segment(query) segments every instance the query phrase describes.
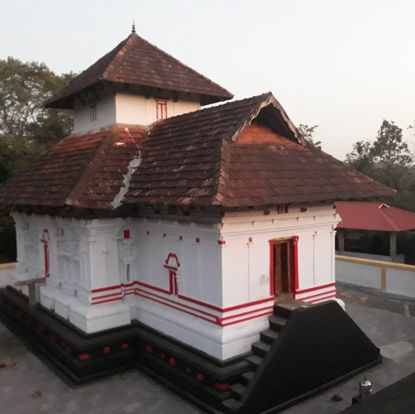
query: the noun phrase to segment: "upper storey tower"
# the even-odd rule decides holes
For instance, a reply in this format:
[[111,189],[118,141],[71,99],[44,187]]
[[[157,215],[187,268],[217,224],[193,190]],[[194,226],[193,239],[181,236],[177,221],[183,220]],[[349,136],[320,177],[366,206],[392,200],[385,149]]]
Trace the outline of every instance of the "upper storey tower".
[[146,126],[158,120],[196,110],[203,105],[230,99],[234,96],[225,89],[140,37],[134,31],[116,47],[72,80],[67,86],[46,102],[46,107],[68,109],[74,110],[74,133],[80,133],[118,123],[131,124]]

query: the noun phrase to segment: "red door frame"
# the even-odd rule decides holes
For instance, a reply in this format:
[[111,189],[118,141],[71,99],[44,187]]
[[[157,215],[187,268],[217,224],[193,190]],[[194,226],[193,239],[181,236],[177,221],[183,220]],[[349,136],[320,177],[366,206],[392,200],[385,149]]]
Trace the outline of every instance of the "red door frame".
[[290,247],[291,269],[292,267],[291,276],[291,292],[294,296],[299,287],[298,272],[298,236],[294,236],[290,238],[284,238],[269,240],[270,250],[270,295],[275,297],[275,277],[274,254],[274,246],[279,243],[283,241],[288,241]]
[[41,242],[43,246],[44,260],[44,275],[45,277],[49,277],[50,273],[50,269],[49,248],[49,244],[48,246],[49,238],[49,233],[47,229],[44,229],[43,232]]

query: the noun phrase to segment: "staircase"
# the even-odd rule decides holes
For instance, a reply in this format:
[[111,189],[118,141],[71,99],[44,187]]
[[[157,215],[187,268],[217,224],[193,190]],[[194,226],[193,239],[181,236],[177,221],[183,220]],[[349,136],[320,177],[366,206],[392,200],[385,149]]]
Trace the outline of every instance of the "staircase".
[[273,344],[286,324],[288,319],[294,310],[300,307],[307,307],[308,305],[304,302],[292,299],[274,303],[274,314],[269,317],[269,329],[260,333],[260,340],[252,345],[252,354],[246,357],[246,361],[250,362],[251,370],[240,375],[237,382],[230,387],[231,397],[223,401],[224,409],[228,412],[233,413],[237,412],[244,406],[243,401],[249,391],[248,388],[255,376],[258,369],[261,365],[270,349]]

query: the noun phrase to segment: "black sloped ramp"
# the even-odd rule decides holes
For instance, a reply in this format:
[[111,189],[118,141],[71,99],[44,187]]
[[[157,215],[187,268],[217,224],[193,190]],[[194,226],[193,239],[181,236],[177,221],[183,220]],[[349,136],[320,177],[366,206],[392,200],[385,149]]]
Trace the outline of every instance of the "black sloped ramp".
[[241,401],[242,407],[236,411],[240,414],[270,413],[276,412],[300,399],[305,398],[316,392],[332,385],[359,371],[377,363],[381,360],[380,351],[339,305],[334,300],[306,308],[298,308],[292,314],[277,340],[273,344],[246,390],[245,394]]

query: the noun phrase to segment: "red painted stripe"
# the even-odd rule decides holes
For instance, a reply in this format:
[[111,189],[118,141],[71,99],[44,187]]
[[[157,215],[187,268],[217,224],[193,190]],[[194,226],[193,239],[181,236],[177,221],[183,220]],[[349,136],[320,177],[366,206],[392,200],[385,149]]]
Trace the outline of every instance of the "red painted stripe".
[[326,288],[332,287],[335,286],[336,282],[328,284],[319,286],[318,286],[305,289],[300,290],[296,290],[295,295],[300,294],[307,293],[319,290]]
[[143,289],[136,288],[135,290],[139,292],[146,293],[144,294],[150,295],[162,300],[166,301],[175,305],[184,307],[193,311],[196,311],[200,313],[213,318],[217,318],[217,316],[195,308],[189,306],[161,296],[153,293],[142,290]]
[[103,299],[116,296],[122,295],[122,293],[118,292],[116,293],[109,294],[105,295],[97,296],[91,298],[92,301],[97,300]]
[[335,295],[328,295],[330,296],[321,297],[323,298],[316,299],[312,301],[309,302],[312,303],[316,303],[327,299],[334,298],[337,296]]
[[259,317],[272,315],[274,313],[272,312],[268,312],[261,314],[257,315],[247,318],[223,324],[220,326],[227,326],[232,325],[243,322],[254,319]]
[[[216,316],[187,306],[152,293],[147,292],[137,288],[136,291],[136,295],[143,297],[147,299],[164,305],[174,309],[191,315],[209,322],[214,323],[220,326],[225,326],[249,320],[258,317],[271,314],[273,307],[268,307],[255,310],[236,315],[231,316],[224,318],[220,318]],[[233,321],[226,323],[225,320],[238,318],[239,317],[257,313],[263,311],[268,309],[268,312],[255,315],[249,318],[245,318],[240,320]],[[201,313],[207,316],[205,317],[193,312],[193,311]],[[183,307],[186,307],[192,311],[184,310]],[[156,300],[153,296],[157,296]],[[171,302],[166,304],[166,301]],[[182,308],[178,307],[182,305]],[[212,318],[213,319],[209,319],[207,317]]]
[[118,285],[114,286],[106,287],[96,289],[92,289],[91,292],[93,293],[107,291],[117,289],[122,287],[122,285]]
[[170,294],[172,293],[168,290],[163,289],[149,284],[137,281],[135,281],[135,284],[151,289],[156,290],[156,291],[168,294]]
[[122,295],[116,298],[108,299],[100,301],[90,303],[93,305],[101,304],[106,303],[117,301],[121,300],[123,297]]
[[275,300],[274,299],[274,297],[270,297],[265,299],[261,299],[256,301],[250,302],[225,308],[218,307],[214,305],[208,304],[192,298],[184,296],[179,294],[178,296],[179,298],[201,306],[215,310],[219,312],[227,312],[244,308],[251,306],[253,306],[264,303]]
[[336,295],[336,289],[328,291],[313,295],[305,297],[299,298],[299,300],[307,300],[318,297],[319,296],[332,294]]
[[217,322],[216,320],[212,321],[212,320],[196,314],[195,313],[184,310],[170,304],[166,303],[163,301],[158,300],[151,297],[138,292],[136,292],[136,295],[140,296],[152,301],[162,304],[166,306],[174,309],[191,315],[196,317],[200,319],[202,319],[211,323],[217,324]]
[[273,306],[269,307],[270,306],[266,307],[250,311],[242,313],[236,315],[228,316],[223,318],[219,318],[220,321],[223,321],[236,318],[239,317],[244,316],[255,313],[263,311],[268,311],[273,309]]
[[[177,297],[183,300],[214,310],[218,312],[228,312],[245,308],[261,304],[272,301],[274,301],[274,296],[254,301],[228,307],[223,308],[201,301],[182,295],[178,294]],[[91,290],[92,293],[108,291],[115,289],[121,288],[124,286],[130,286],[137,285],[163,293],[170,295],[170,291],[163,289],[153,285],[138,281],[134,281],[126,284],[119,285],[96,289]],[[122,294],[122,292],[113,294]]]

